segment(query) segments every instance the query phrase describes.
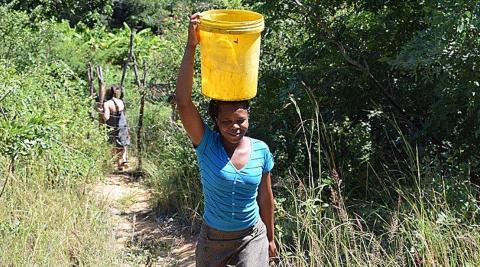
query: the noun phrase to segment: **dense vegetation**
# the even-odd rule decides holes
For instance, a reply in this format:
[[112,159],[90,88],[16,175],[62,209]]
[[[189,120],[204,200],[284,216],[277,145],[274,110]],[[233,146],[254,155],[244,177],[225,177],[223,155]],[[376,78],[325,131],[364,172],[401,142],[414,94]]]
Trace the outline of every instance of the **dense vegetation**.
[[0,188],[0,265],[6,266],[51,265],[63,265],[68,262],[90,265],[113,265],[116,260],[108,245],[111,237],[109,226],[105,221],[104,211],[100,204],[85,193],[85,184],[101,176],[105,159],[104,151],[108,149],[97,124],[87,118],[92,102],[85,95],[85,83],[54,51],[62,45],[59,41],[64,34],[64,25],[45,22],[32,25],[27,14],[15,12],[0,6],[0,33],[3,41],[0,52],[0,169],[2,178]]
[[[86,63],[102,64],[108,84],[120,83],[121,67],[127,58],[130,32],[136,29],[135,50],[141,73],[146,68],[146,103],[142,146],[144,150],[144,181],[155,190],[155,199],[159,212],[177,212],[196,227],[201,221],[201,196],[198,172],[192,147],[179,122],[174,119],[169,101],[186,38],[186,14],[213,8],[248,8],[265,14],[266,28],[262,36],[262,55],[258,96],[253,100],[250,135],[268,143],[275,157],[274,188],[277,205],[277,240],[283,266],[416,266],[476,266],[480,260],[479,210],[478,206],[480,123],[480,30],[480,1],[207,1],[95,1],[0,1],[0,31],[3,41],[0,52],[0,170],[3,178],[0,183],[0,238],[0,265],[62,265],[67,262],[88,265],[118,265],[118,252],[108,249],[108,222],[101,205],[83,191],[85,185],[100,177],[108,168],[104,133],[89,117],[94,101],[87,93]],[[141,90],[129,71],[126,82],[126,102],[133,135],[137,134],[137,116]],[[200,96],[199,72],[194,83],[194,100],[205,110],[205,99]]]

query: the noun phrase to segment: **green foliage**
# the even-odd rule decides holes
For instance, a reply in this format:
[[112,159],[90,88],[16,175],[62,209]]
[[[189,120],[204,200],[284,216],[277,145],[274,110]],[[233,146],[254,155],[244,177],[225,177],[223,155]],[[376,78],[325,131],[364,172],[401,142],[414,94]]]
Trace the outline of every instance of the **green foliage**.
[[[145,180],[154,190],[160,211],[176,211],[196,223],[202,208],[200,179],[193,149],[179,122],[173,121],[168,98],[172,95],[186,37],[187,14],[214,8],[250,8],[265,14],[267,30],[263,33],[261,67],[258,95],[252,102],[250,135],[267,142],[275,156],[274,182],[277,205],[277,239],[283,262],[289,266],[358,266],[475,265],[478,261],[478,207],[473,182],[478,178],[480,131],[479,37],[479,1],[404,2],[366,1],[251,1],[229,0],[201,1],[142,1],[120,0],[116,1],[16,1],[0,8],[0,35],[3,41],[0,52],[0,172],[11,175],[6,168],[11,161],[16,165],[12,180],[20,187],[7,186],[4,197],[0,198],[0,237],[13,246],[0,246],[0,265],[66,265],[113,265],[112,255],[105,252],[106,228],[101,223],[104,217],[96,205],[76,189],[78,185],[101,174],[107,149],[103,134],[87,117],[92,103],[86,96],[85,67],[87,61],[104,66],[107,83],[118,83],[121,67],[127,57],[130,32],[136,28],[135,47],[138,64],[147,63],[147,94],[143,138]],[[128,72],[126,83],[129,120],[135,138],[140,93]],[[194,84],[194,100],[204,113],[206,101],[200,94],[198,74]],[[36,257],[27,262],[17,255],[32,255],[32,245]],[[43,215],[37,211],[43,206],[52,206]],[[96,241],[88,233],[90,229],[101,237]],[[61,196],[63,192],[69,205],[63,205]],[[31,193],[22,198],[21,188]],[[51,247],[41,240],[53,240]],[[37,217],[38,224],[27,221]],[[57,224],[67,225],[56,231]],[[71,222],[66,217],[80,218]],[[51,19],[68,21],[53,23]],[[81,209],[82,204],[93,209]],[[336,169],[340,176],[331,175]]]
[[163,26],[162,27],[163,22],[174,16],[174,10],[179,1],[162,0],[148,1],[144,0],[140,1],[124,0],[114,1],[112,22],[111,20],[110,24],[113,27],[121,27],[124,22],[137,28],[151,28],[156,33],[161,33]]
[[10,12],[7,7],[0,6],[0,35],[2,39],[2,45],[0,48],[0,64],[7,67],[11,66],[15,66],[20,69],[22,69],[26,66],[34,64],[37,59],[35,56],[39,51],[45,41],[41,35],[34,34],[30,25],[27,14],[23,12]]
[[[10,70],[1,71],[1,95],[7,95],[0,104],[3,115],[0,119],[0,131],[2,132],[0,140],[2,153],[12,158],[23,155],[27,159],[45,160],[45,164],[38,165],[46,174],[45,179],[66,182],[75,181],[77,177],[87,177],[92,175],[93,166],[101,166],[102,155],[101,148],[106,149],[103,138],[93,122],[87,119],[90,100],[77,92],[82,92],[85,85],[74,77],[72,72],[62,63],[58,62],[44,67],[42,72],[32,72],[17,74]],[[32,162],[30,166],[36,166],[37,162]]]
[[33,0],[23,1],[1,0],[0,4],[7,4],[17,10],[22,10],[30,12],[36,20],[43,20],[53,18],[57,19],[58,21],[63,20],[67,20],[73,26],[79,23],[85,24],[91,27],[98,24],[103,23],[108,19],[109,19],[112,13],[112,9],[111,0],[80,1],[76,0],[57,1],[47,0]]
[[177,125],[177,122],[171,121],[171,108],[151,105],[146,109],[145,116],[145,125],[149,125],[145,130],[145,150],[147,161],[145,165],[145,170],[148,175],[148,183],[155,191],[157,205],[162,212],[178,212],[185,218],[191,222],[200,219],[198,214],[203,210],[200,180],[196,158],[193,147],[184,130]]
[[[439,160],[446,163],[452,158],[468,162],[473,169],[478,165],[478,158],[475,152],[478,148],[479,111],[476,58],[480,56],[477,36],[479,22],[477,1],[446,1],[439,4],[430,2],[414,3],[390,3],[338,1],[329,1],[320,3],[308,1],[246,1],[266,16],[267,29],[263,41],[263,49],[259,95],[255,102],[253,132],[263,136],[276,152],[286,156],[280,166],[287,165],[306,154],[302,149],[295,150],[299,134],[297,130],[300,122],[290,104],[290,94],[294,97],[308,118],[313,117],[314,110],[306,91],[310,90],[321,108],[321,114],[329,128],[328,132],[337,133],[333,137],[337,164],[350,171],[365,168],[366,163],[380,170],[385,163],[392,167],[396,164],[395,157],[403,157],[396,148],[399,132],[393,125],[397,124],[409,142],[418,144],[421,155],[442,153]],[[450,175],[466,180],[465,173],[453,171]],[[362,175],[361,181],[367,181],[365,172],[353,176]],[[360,134],[351,131],[361,128],[366,130]],[[270,116],[272,108],[278,116]],[[372,117],[372,112],[383,114]]]
[[224,8],[233,9],[239,9],[243,8],[241,0],[225,0],[203,1],[183,1],[161,0],[119,0],[113,2],[113,14],[110,26],[114,28],[120,28],[124,22],[138,29],[150,28],[155,33],[161,35],[169,29],[169,21],[178,19],[187,21],[187,16],[195,12],[200,12],[212,9],[220,9]]
[[25,13],[15,12],[0,6],[1,34],[8,46],[0,51],[1,59],[0,72],[0,180],[5,189],[0,195],[0,238],[4,241],[0,246],[0,265],[10,266],[41,265],[83,265],[110,266],[119,264],[117,252],[107,245],[112,241],[104,206],[85,192],[85,183],[93,181],[104,172],[107,148],[104,132],[89,117],[92,100],[85,95],[86,82],[80,79],[72,69],[51,52],[56,38],[72,31],[67,25],[46,22],[30,25]]

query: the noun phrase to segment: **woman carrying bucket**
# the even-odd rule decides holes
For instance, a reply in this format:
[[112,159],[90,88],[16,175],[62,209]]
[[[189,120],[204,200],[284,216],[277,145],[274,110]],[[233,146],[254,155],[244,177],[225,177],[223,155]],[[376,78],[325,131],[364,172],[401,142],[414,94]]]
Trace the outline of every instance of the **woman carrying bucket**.
[[200,14],[196,13],[190,17],[189,31],[187,44],[177,80],[176,95],[177,106],[183,125],[195,148],[199,164],[205,205],[204,220],[198,240],[196,251],[196,266],[224,266],[231,264],[238,266],[269,266],[269,258],[276,257],[276,248],[274,240],[274,201],[271,186],[271,171],[274,165],[272,156],[267,145],[263,142],[246,136],[249,125],[249,101],[225,101],[211,100],[209,106],[209,114],[215,124],[213,131],[205,124],[191,99],[195,48],[199,42],[197,27],[200,23]]

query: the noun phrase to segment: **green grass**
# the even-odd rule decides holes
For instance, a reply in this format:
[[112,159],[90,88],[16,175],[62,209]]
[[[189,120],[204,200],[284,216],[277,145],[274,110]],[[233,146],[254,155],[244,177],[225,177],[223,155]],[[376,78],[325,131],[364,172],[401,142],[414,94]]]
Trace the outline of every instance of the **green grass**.
[[[313,101],[317,109],[316,118],[312,119],[313,125],[301,125],[301,130],[304,134],[306,150],[310,159],[313,151],[311,144],[317,142],[318,154],[321,159],[320,152],[326,152],[322,160],[328,163],[318,168],[318,173],[313,172],[313,161],[310,161],[308,171],[302,176],[300,170],[290,170],[286,176],[278,178],[283,184],[277,189],[276,236],[281,259],[280,266],[477,266],[480,261],[480,227],[477,219],[478,207],[469,185],[467,176],[461,174],[451,177],[442,175],[444,171],[442,165],[435,160],[420,157],[417,149],[411,146],[399,131],[403,141],[404,158],[391,167],[385,166],[381,173],[372,168],[373,177],[380,182],[371,184],[376,187],[367,189],[384,198],[375,202],[365,202],[346,198],[344,180],[357,178],[354,173],[343,172],[344,178],[338,175],[331,146],[332,142],[319,115],[317,102]],[[387,195],[393,195],[397,202],[388,200]],[[293,100],[300,118],[302,112]]]
[[399,211],[385,209],[377,218],[377,224],[373,228],[361,217],[354,214],[347,208],[344,212],[348,213],[348,218],[342,218],[340,209],[324,206],[317,206],[313,204],[319,198],[305,197],[300,191],[291,191],[292,195],[283,201],[277,202],[277,241],[282,259],[282,266],[445,266],[476,266],[480,260],[480,226],[476,225],[469,221],[462,221],[454,214],[446,209],[447,203],[438,201],[436,205],[422,208],[425,204],[418,198],[410,199],[409,204],[401,207]]
[[51,188],[33,181],[16,177],[11,180],[5,193],[0,200],[0,258],[0,266],[64,266],[71,265],[94,266],[113,266],[118,264],[118,256],[113,246],[114,242],[109,222],[109,218],[104,206],[82,190],[82,186],[74,187]]

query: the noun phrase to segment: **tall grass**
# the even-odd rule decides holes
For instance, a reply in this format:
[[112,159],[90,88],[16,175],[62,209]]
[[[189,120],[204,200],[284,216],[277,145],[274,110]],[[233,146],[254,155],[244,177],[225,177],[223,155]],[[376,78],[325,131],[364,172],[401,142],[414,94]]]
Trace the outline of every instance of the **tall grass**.
[[[113,246],[114,242],[105,206],[86,193],[83,186],[54,187],[37,180],[34,174],[27,177],[11,174],[10,184],[0,200],[0,261],[0,266],[113,266],[119,264],[118,255]],[[1,170],[2,175],[6,174],[5,170]]]
[[[65,63],[59,60],[43,61],[46,56],[41,44],[35,43],[35,49],[31,48],[31,36],[45,34],[42,38],[53,42],[46,33],[37,32],[24,25],[29,25],[28,17],[0,8],[0,13],[6,14],[5,29],[12,25],[18,26],[24,31],[7,31],[8,37],[14,39],[12,48],[18,49],[18,54],[10,54],[0,50],[0,57],[7,59],[10,64],[0,66],[0,190],[0,266],[111,266],[117,263],[117,252],[112,246],[111,224],[105,211],[106,207],[87,194],[84,184],[93,182],[104,174],[106,157],[109,152],[104,131],[94,122],[88,119],[92,102],[84,93],[86,83],[77,76]],[[25,57],[36,63],[22,65],[8,56]]]
[[[312,96],[311,100],[315,109],[315,118],[304,120],[299,106],[292,100],[300,119],[299,131],[303,134],[305,147],[308,154],[309,164],[307,171],[301,174],[297,170],[291,169],[286,176],[277,179],[283,181],[277,190],[276,234],[281,260],[279,266],[476,266],[480,260],[480,228],[477,221],[467,213],[461,213],[449,197],[445,184],[452,184],[448,179],[439,175],[442,171],[438,165],[429,164],[427,160],[420,158],[418,151],[408,143],[402,135],[403,147],[406,157],[399,165],[408,169],[385,170],[381,172],[373,170],[374,178],[384,181],[377,183],[377,191],[382,191],[387,195],[396,194],[397,199],[396,203],[364,203],[346,200],[342,179],[352,179],[356,176],[347,172],[341,172],[344,177],[340,177],[335,164],[332,141],[327,133],[326,126],[323,122],[315,99]],[[362,206],[371,212],[363,217],[355,212]],[[474,199],[467,188],[463,188],[464,199]],[[320,159],[317,163],[312,160],[312,153],[317,153]],[[413,181],[413,184],[401,184],[401,180]],[[395,177],[388,175],[395,172]],[[316,168],[312,164],[320,164]]]
[[145,157],[144,170],[147,177],[147,184],[155,190],[154,197],[155,204],[161,212],[168,213],[178,213],[190,223],[194,226],[200,219],[199,211],[203,210],[200,180],[196,161],[196,157],[193,151],[193,147],[182,127],[175,122],[171,120],[171,107],[163,105],[150,104],[146,106],[145,118]]
[[[75,131],[63,124],[51,123],[61,129],[58,134],[66,140],[43,140],[48,144],[45,148],[12,158],[0,157],[0,175],[2,183],[7,178],[4,192],[0,197],[0,258],[0,266],[110,266],[117,265],[119,252],[113,247],[112,225],[106,212],[107,207],[89,194],[85,184],[93,182],[101,176],[105,166],[104,151],[108,151],[100,132],[95,128],[95,124],[83,123],[83,129]],[[86,133],[91,139],[85,138]],[[70,125],[76,125],[76,121]]]

